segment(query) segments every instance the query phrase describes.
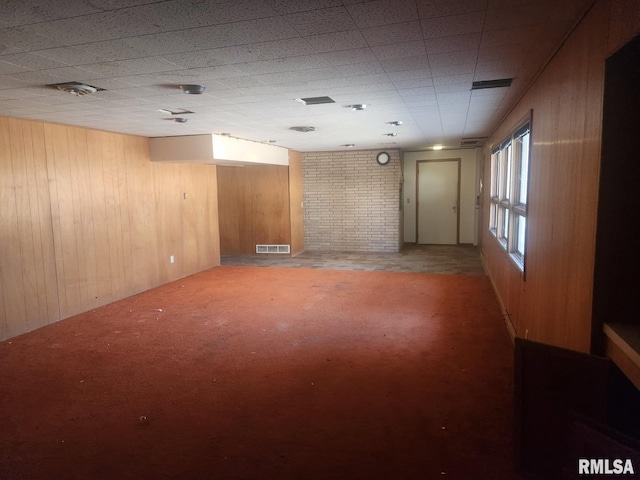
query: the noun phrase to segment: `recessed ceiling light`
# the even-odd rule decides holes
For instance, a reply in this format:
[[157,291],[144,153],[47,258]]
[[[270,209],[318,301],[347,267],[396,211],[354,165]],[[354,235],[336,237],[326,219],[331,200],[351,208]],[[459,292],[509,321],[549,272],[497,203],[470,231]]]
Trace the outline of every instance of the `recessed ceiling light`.
[[443,145],[441,145],[437,144],[432,147],[433,150],[442,150],[444,148]]
[[315,131],[315,127],[309,126],[294,126],[289,128],[292,130],[305,133]]
[[342,146],[343,147],[348,148],[352,148],[356,145],[354,144],[344,144],[340,146]]
[[189,94],[202,94],[204,91],[206,87],[201,85],[191,84],[186,84],[184,85],[180,85],[180,87],[183,91],[184,93]]
[[366,109],[367,105],[365,104],[352,104],[354,105],[350,105],[350,108],[355,111],[361,111],[365,109]]
[[393,137],[397,136],[397,133],[393,132],[394,133],[386,133],[385,135],[389,137]]
[[187,118],[181,117],[176,117],[172,119],[172,120],[177,123],[185,123],[189,120]]
[[388,123],[391,125],[394,126],[399,126],[403,124],[403,122],[401,121],[393,121]]

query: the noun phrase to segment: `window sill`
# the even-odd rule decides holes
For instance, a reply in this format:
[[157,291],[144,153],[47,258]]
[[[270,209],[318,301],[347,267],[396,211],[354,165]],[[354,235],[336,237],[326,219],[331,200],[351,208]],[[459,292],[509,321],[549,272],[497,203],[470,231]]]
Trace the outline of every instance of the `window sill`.
[[603,330],[606,336],[605,351],[606,355],[617,365],[634,384],[640,390],[640,325],[616,323],[604,323]]

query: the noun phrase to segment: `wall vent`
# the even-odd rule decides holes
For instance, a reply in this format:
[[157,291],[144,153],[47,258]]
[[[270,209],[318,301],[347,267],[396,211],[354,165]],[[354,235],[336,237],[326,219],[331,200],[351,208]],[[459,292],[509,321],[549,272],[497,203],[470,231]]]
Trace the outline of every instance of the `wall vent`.
[[290,245],[277,245],[258,244],[256,247],[256,254],[290,254]]

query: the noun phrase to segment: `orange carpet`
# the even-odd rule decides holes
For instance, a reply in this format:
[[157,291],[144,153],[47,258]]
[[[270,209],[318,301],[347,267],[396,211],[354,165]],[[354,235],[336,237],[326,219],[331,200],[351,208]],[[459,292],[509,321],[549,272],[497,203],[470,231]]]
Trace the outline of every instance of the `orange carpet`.
[[351,479],[514,479],[512,456],[512,349],[487,277],[281,268],[219,267],[0,343],[0,479]]

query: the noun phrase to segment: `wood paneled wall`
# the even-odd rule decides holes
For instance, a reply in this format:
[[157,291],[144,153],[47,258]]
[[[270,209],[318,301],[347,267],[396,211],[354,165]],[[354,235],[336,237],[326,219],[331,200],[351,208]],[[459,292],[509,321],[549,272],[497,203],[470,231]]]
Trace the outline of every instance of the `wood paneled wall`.
[[[219,264],[216,167],[204,165],[171,165],[150,163],[146,138],[0,117],[0,339],[5,339]],[[175,264],[168,263],[171,255],[175,257]]]
[[256,244],[290,244],[291,238],[289,183],[289,167],[274,165],[249,165],[241,167],[218,166],[218,183],[220,230],[220,246],[222,254],[237,255],[247,255],[256,254]]
[[502,304],[515,318],[516,335],[541,342],[586,352],[590,350],[593,278],[601,135],[602,98],[604,75],[604,60],[640,29],[639,2],[598,0],[515,108],[491,137],[488,145],[501,141],[529,110],[533,111],[527,243],[526,252],[526,279],[522,278],[515,265],[497,245],[495,238],[487,231],[489,206],[489,148],[485,149],[483,213],[480,223],[481,246],[486,265]]

